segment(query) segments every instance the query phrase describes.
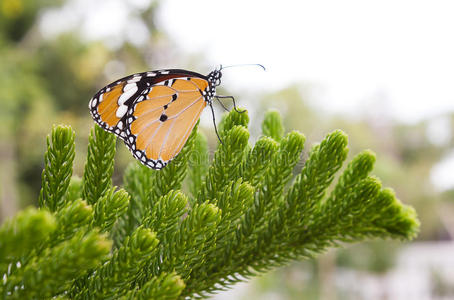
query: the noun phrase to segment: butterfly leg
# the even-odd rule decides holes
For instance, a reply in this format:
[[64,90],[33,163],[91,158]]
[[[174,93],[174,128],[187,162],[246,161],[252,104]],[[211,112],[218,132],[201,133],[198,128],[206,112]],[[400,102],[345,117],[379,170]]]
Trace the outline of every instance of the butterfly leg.
[[[218,99],[222,98],[220,99],[231,99],[233,103],[234,107],[234,110],[239,113],[244,113],[246,110],[239,111],[236,105],[236,104],[235,100],[233,96],[214,96],[219,100],[217,101],[222,102]],[[221,103],[224,108],[226,107]]]
[[225,111],[229,112],[229,111],[223,103],[224,102],[220,101],[219,96],[214,96],[218,101],[224,109]]
[[214,110],[212,104],[212,102],[209,102],[209,105],[211,109],[213,121],[214,126],[216,134],[221,144],[224,145],[224,144],[221,139],[217,129],[216,123]]

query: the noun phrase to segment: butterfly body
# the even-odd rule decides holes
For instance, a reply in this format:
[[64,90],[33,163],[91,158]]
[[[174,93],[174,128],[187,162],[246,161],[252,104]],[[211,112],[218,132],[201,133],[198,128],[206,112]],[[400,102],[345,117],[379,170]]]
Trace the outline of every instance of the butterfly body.
[[216,69],[206,76],[195,72],[179,69],[168,69],[138,73],[120,79],[106,86],[96,93],[89,103],[89,108],[95,122],[105,130],[114,133],[123,140],[135,158],[148,167],[155,169],[162,169],[180,152],[205,107],[212,104],[212,100],[216,95],[216,86],[220,85],[221,71]]

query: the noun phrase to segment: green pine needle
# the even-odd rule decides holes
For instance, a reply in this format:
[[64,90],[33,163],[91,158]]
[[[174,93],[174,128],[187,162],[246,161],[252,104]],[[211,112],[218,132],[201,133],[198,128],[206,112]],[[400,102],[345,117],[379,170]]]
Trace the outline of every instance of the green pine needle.
[[79,290],[73,290],[73,296],[82,299],[115,299],[127,293],[130,286],[134,284],[135,279],[156,254],[156,247],[159,241],[156,238],[156,234],[150,230],[139,226],[132,234],[131,237],[128,237],[120,248],[114,252],[111,258],[108,262],[98,269],[95,275],[86,280],[84,285],[79,286]]
[[105,231],[110,231],[116,221],[120,217],[125,213],[128,208],[129,202],[130,197],[126,191],[122,189],[115,191],[115,187],[108,190],[94,205],[94,212],[93,225],[99,227],[103,233]]
[[281,141],[280,140],[284,134],[284,129],[281,118],[279,112],[278,112],[274,110],[269,110],[265,115],[265,116],[264,120],[262,124],[262,129],[263,135],[267,136],[277,141]]
[[332,247],[374,238],[409,240],[417,236],[420,224],[414,209],[401,203],[390,188],[383,188],[379,179],[371,175],[375,161],[375,154],[369,150],[358,153],[346,166],[333,185],[336,175],[343,166],[348,154],[348,138],[340,129],[330,133],[318,144],[312,148],[301,169],[301,160],[305,136],[295,130],[285,134],[280,115],[275,111],[266,113],[262,126],[263,136],[253,145],[249,145],[248,114],[233,111],[224,117],[219,127],[222,142],[215,151],[213,159],[209,158],[206,138],[194,129],[181,153],[163,170],[154,171],[134,161],[124,172],[124,188],[111,187],[115,151],[115,136],[96,126],[90,133],[87,160],[82,180],[71,175],[74,156],[74,132],[67,126],[54,127],[48,141],[39,202],[42,210],[27,209],[0,226],[0,268],[3,278],[0,293],[6,299],[180,299],[205,297],[246,279],[297,259],[310,259]]
[[85,167],[83,179],[83,183],[82,198],[90,204],[96,203],[99,199],[112,185],[112,177],[114,165],[115,147],[115,136],[105,131],[100,127],[96,125],[90,133],[87,160]]
[[64,205],[65,200],[64,197],[68,188],[72,174],[72,167],[75,155],[75,142],[74,144],[75,135],[74,131],[68,126],[57,126],[52,129],[51,135],[47,137],[47,150],[44,159],[45,167],[42,174],[42,187],[40,192],[39,201],[40,207],[47,207],[49,210],[54,211]]
[[57,228],[50,242],[54,245],[73,236],[75,233],[92,222],[93,216],[93,211],[92,207],[88,205],[83,199],[78,199],[71,202],[69,202],[63,207],[56,212]]
[[197,195],[202,188],[204,183],[205,177],[209,167],[209,161],[207,141],[206,137],[200,132],[198,132],[194,139],[194,145],[191,153],[190,151],[188,177],[189,175],[189,189],[191,194],[194,199]]
[[[70,239],[52,248],[49,248],[38,256],[34,256],[26,265],[18,269],[16,273],[11,275],[7,280],[7,288],[11,294],[11,299],[32,299],[37,298],[41,299],[62,293],[70,287],[72,280],[82,274],[86,271],[100,265],[106,259],[111,247],[111,243],[103,236],[99,235],[94,231],[87,234],[83,232],[78,232]],[[20,289],[11,289],[15,286],[20,286]]]
[[175,273],[168,273],[162,272],[158,277],[154,277],[143,286],[142,288],[129,291],[128,294],[119,299],[124,300],[131,300],[135,299],[142,300],[165,300],[178,299],[182,291],[185,287],[184,281]]
[[0,260],[1,272],[5,271],[5,265],[10,262],[18,261],[21,257],[30,252],[47,239],[56,229],[56,222],[54,217],[47,210],[37,210],[33,208],[28,208],[18,213],[14,218],[5,221],[0,227]]

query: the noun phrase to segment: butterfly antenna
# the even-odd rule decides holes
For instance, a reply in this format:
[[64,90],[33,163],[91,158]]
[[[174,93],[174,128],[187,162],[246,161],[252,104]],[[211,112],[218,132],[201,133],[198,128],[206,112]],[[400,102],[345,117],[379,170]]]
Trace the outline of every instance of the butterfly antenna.
[[265,72],[266,70],[266,68],[261,64],[234,64],[236,65],[232,65],[224,66],[220,65],[220,70],[221,70],[232,67],[247,66],[256,66],[261,67]]
[[216,134],[218,138],[218,139],[223,146],[224,144],[221,139],[218,131],[216,123],[214,110],[211,102],[210,105],[209,103],[212,113],[213,122]]
[[239,113],[243,113],[247,110],[241,110],[241,111],[237,108],[235,100],[233,96],[217,96],[215,97],[219,100],[218,101],[222,103],[219,99],[220,98],[227,99],[231,99],[233,103],[234,109],[234,110]]

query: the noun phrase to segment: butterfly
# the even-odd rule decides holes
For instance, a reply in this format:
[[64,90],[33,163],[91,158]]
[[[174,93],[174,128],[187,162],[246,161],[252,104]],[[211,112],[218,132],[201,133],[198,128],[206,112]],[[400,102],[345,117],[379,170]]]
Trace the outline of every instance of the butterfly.
[[205,107],[210,106],[214,117],[212,102],[214,98],[234,98],[230,96],[216,96],[216,87],[220,85],[222,74],[222,66],[205,76],[198,73],[181,69],[172,69],[151,71],[129,75],[106,86],[97,92],[89,102],[89,108],[94,121],[105,130],[113,133],[122,139],[134,157],[147,167],[158,170],[164,168],[182,149]]

